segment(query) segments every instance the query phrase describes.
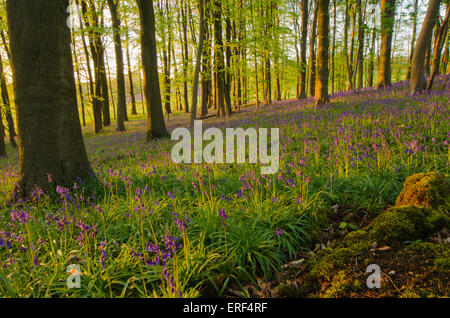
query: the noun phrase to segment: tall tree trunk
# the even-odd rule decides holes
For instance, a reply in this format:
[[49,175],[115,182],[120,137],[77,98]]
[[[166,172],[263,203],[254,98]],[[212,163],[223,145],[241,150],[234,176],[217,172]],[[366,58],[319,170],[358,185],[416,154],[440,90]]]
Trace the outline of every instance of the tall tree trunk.
[[315,99],[316,105],[324,104],[329,103],[328,87],[329,73],[328,65],[329,55],[329,11],[329,0],[318,0],[318,32],[318,38],[317,65],[317,76],[315,90]]
[[147,109],[147,140],[169,136],[165,123],[162,105],[160,87],[158,73],[157,48],[156,45],[155,22],[154,10],[152,1],[142,0],[136,0],[138,5],[141,24],[141,51],[144,76],[144,86]]
[[188,80],[189,58],[189,48],[188,41],[187,8],[187,4],[186,0],[182,0],[181,9],[182,18],[183,40],[183,66],[184,80],[183,84],[184,90],[184,100],[185,104],[184,108],[186,114],[190,112],[189,102],[188,89]]
[[362,5],[362,1],[358,0],[357,7],[358,5],[358,43],[357,60],[358,78],[358,82],[357,89],[363,89],[364,71],[364,52],[365,32],[365,27],[364,20],[366,12],[366,7],[367,1],[364,2],[364,6]]
[[416,93],[425,89],[427,84],[425,76],[425,55],[429,41],[432,36],[434,26],[436,22],[440,4],[440,0],[430,0],[425,18],[420,32],[417,41],[414,51],[411,67],[411,74],[410,93],[412,94]]
[[333,0],[333,31],[332,46],[331,67],[331,90],[333,95],[335,91],[335,60],[336,40],[336,34],[337,26],[336,22],[337,4],[337,0]]
[[301,34],[300,57],[300,64],[301,62],[300,71],[300,81],[299,85],[300,87],[300,91],[299,98],[301,99],[306,98],[306,87],[307,81],[306,83],[307,63],[307,44],[308,22],[308,0],[302,0],[300,4],[301,6],[301,17],[302,21],[301,26]]
[[195,68],[193,85],[192,100],[192,104],[190,121],[189,125],[191,129],[194,127],[194,122],[196,118],[197,112],[197,106],[198,92],[199,80],[201,65],[201,61],[203,50],[203,45],[205,36],[204,9],[204,0],[198,0],[200,20],[199,35],[199,42],[197,50],[196,59],[196,64]]
[[381,40],[379,62],[378,69],[378,73],[377,88],[387,87],[391,85],[391,58],[392,38],[395,15],[395,0],[381,0]]
[[416,41],[417,25],[418,5],[418,0],[414,0],[413,12],[412,17],[412,22],[413,26],[412,33],[412,37],[410,46],[409,65],[407,69],[406,78],[406,79],[410,79],[411,75],[411,66],[415,43]]
[[85,101],[82,84],[81,80],[79,63],[78,59],[78,55],[76,51],[76,47],[75,38],[73,34],[72,32],[72,46],[73,50],[74,66],[77,76],[78,91],[79,91],[80,102],[82,109],[82,123],[84,128],[86,125],[86,120],[85,107],[84,105]]
[[130,55],[129,46],[129,35],[128,20],[124,15],[125,31],[125,46],[127,62],[127,67],[129,86],[129,92],[131,104],[131,115],[137,115],[136,100],[134,84],[133,75],[132,71]]
[[354,88],[352,78],[353,80],[353,48],[354,30],[355,24],[353,24],[351,44],[350,54],[349,55],[348,46],[348,32],[350,16],[351,11],[350,4],[350,0],[346,0],[345,12],[344,33],[344,50],[346,61],[347,76],[348,84],[348,90],[353,90]]
[[446,73],[449,61],[450,45],[450,32],[448,32],[447,35],[447,39],[445,45],[443,58],[441,68],[441,74],[445,74]]
[[94,83],[94,80],[91,75],[91,71],[89,59],[89,55],[86,44],[84,38],[84,33],[82,33],[83,46],[84,46],[87,63],[88,71],[90,79],[90,84],[92,100],[93,113],[94,117],[94,127],[95,133],[99,133],[103,129],[102,112],[102,88],[100,78],[100,70],[99,63],[100,56],[97,50],[95,37],[98,36],[94,30],[94,26],[96,22],[91,23],[88,14],[88,9],[87,5],[86,0],[81,0],[82,13],[83,12],[84,23],[88,29],[89,41],[94,67],[95,88],[93,87]]
[[368,87],[373,87],[374,73],[374,68],[376,52],[376,47],[375,49],[376,43],[376,37],[377,39],[376,32],[376,28],[375,23],[376,25],[376,19],[375,10],[372,11],[373,19],[373,24],[372,35],[370,51],[370,58],[368,63],[367,84]]
[[78,111],[70,42],[71,38],[70,31],[66,24],[68,16],[66,10],[69,4],[68,0],[15,0],[6,2],[9,27],[14,84],[19,132],[20,170],[18,188],[22,195],[28,195],[37,186],[42,189],[49,189],[48,173],[55,184],[70,184],[78,177],[83,178],[92,174],[82,136]]
[[441,26],[440,26],[435,43],[435,46],[433,52],[432,68],[431,72],[430,77],[427,84],[426,90],[432,89],[433,82],[435,77],[439,72],[441,58],[441,54],[444,43],[446,39],[449,25],[450,11],[450,4],[448,4],[446,14]]
[[217,107],[217,117],[227,116],[231,114],[227,112],[228,108],[225,105],[225,96],[226,92],[225,79],[225,69],[223,44],[222,35],[222,6],[220,0],[214,0],[213,16],[214,26],[214,51],[215,67],[214,71],[216,76]]
[[[14,121],[12,115],[10,101],[7,86],[3,65],[3,61],[0,53],[0,83],[1,93],[4,110],[5,118],[7,122],[10,142],[13,147],[17,147],[17,145],[14,137],[16,136]],[[0,112],[0,117],[2,116],[2,112]],[[4,125],[0,123],[3,126]]]
[[[2,116],[0,114],[0,158],[6,157],[7,155],[5,141],[5,128],[4,128]],[[1,111],[1,107],[0,109]]]
[[116,62],[116,75],[118,95],[117,108],[117,131],[125,131],[125,127],[124,123],[126,111],[126,103],[125,82],[124,67],[122,47],[120,32],[121,32],[120,21],[117,10],[118,4],[117,0],[108,0],[108,5],[110,9],[113,27],[114,44],[115,48]]
[[315,51],[316,37],[317,18],[318,14],[318,1],[320,0],[315,0],[314,3],[314,12],[311,31],[310,36],[309,50],[310,54],[309,71],[309,81],[308,86],[309,92],[309,96],[314,96],[315,94],[316,71],[316,53]]
[[232,66],[231,63],[232,56],[231,45],[231,22],[229,16],[229,10],[230,9],[226,8],[227,15],[225,20],[226,22],[226,43],[225,47],[226,65],[224,70],[225,72],[224,80],[225,84],[225,102],[226,112],[228,115],[232,113],[231,90],[231,84],[232,80],[231,71]]

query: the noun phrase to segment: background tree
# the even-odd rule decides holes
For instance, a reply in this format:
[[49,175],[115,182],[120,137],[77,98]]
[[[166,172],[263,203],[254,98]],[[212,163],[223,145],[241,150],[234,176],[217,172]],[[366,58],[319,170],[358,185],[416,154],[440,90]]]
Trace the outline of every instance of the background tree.
[[391,57],[392,39],[393,29],[395,18],[395,0],[381,0],[381,40],[379,62],[378,71],[378,75],[377,88],[389,86],[391,85]]
[[317,76],[315,90],[315,99],[316,105],[325,104],[329,102],[328,88],[329,74],[329,70],[328,66],[329,56],[329,0],[318,0],[317,4],[318,6],[318,39],[317,62]]
[[450,12],[450,2],[447,6],[446,14],[444,19],[438,31],[433,52],[432,67],[431,73],[429,78],[427,84],[426,90],[431,90],[435,76],[439,74],[441,58],[441,54],[447,35],[449,26]]
[[429,41],[432,36],[433,31],[437,18],[440,2],[440,0],[430,0],[427,12],[420,32],[417,41],[414,51],[413,57],[411,65],[411,74],[410,93],[412,94],[416,93],[425,89],[427,84],[425,76],[425,56]]
[[108,0],[108,4],[110,11],[112,20],[113,28],[113,33],[114,43],[116,58],[116,75],[118,96],[117,109],[117,131],[125,131],[125,124],[124,126],[125,115],[127,111],[126,104],[125,81],[124,69],[123,54],[122,46],[120,20],[118,14],[118,0]]
[[153,3],[145,0],[136,0],[138,5],[141,24],[141,51],[144,76],[144,86],[147,109],[147,140],[169,136],[168,134],[164,119],[158,73],[158,68],[157,53],[155,31],[155,20]]

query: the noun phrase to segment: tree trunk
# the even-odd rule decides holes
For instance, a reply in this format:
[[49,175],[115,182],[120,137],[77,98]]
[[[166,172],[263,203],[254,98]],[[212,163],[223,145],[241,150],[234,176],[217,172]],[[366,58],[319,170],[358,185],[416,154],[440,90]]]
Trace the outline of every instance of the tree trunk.
[[128,20],[125,15],[124,17],[125,29],[125,47],[127,62],[127,69],[129,85],[129,92],[131,103],[131,115],[137,115],[136,100],[134,84],[131,62],[129,48],[129,35]]
[[215,67],[214,71],[216,76],[216,83],[217,103],[217,116],[220,117],[225,116],[229,116],[228,109],[225,105],[225,96],[226,92],[225,79],[225,69],[223,44],[222,35],[222,16],[221,11],[222,9],[220,0],[214,0],[213,16],[214,26],[214,51]]
[[369,87],[373,87],[374,73],[374,66],[375,62],[376,50],[375,45],[376,47],[376,40],[377,36],[376,35],[376,28],[375,23],[376,25],[376,19],[375,10],[372,11],[373,19],[373,24],[372,35],[370,53],[370,57],[368,65],[367,82],[367,86]]
[[77,177],[84,178],[92,174],[85,148],[79,118],[70,43],[71,39],[70,30],[67,25],[68,14],[66,10],[69,4],[69,0],[15,0],[6,2],[9,27],[14,84],[19,132],[20,166],[18,189],[22,195],[28,195],[37,186],[42,189],[48,189],[50,184],[48,175],[49,173],[54,184],[71,184]]
[[333,33],[332,46],[331,67],[331,91],[333,95],[335,91],[335,60],[336,40],[336,32],[337,28],[336,19],[337,7],[336,9],[337,4],[337,0],[333,0]]
[[413,14],[412,19],[413,26],[412,33],[412,37],[410,47],[409,64],[406,75],[406,79],[410,79],[411,75],[411,66],[414,50],[415,43],[416,41],[417,25],[418,5],[418,0],[414,0]]
[[116,75],[118,95],[117,108],[117,131],[125,131],[125,127],[124,123],[126,110],[126,102],[125,83],[124,66],[121,39],[120,33],[121,29],[117,9],[118,5],[117,0],[108,0],[108,5],[110,9],[113,27],[114,44],[115,48],[116,62]]
[[188,89],[188,80],[189,58],[189,53],[187,27],[187,5],[186,0],[182,0],[182,4],[181,11],[182,15],[183,43],[183,66],[184,80],[183,84],[184,88],[184,99],[185,105],[184,110],[186,114],[190,112],[189,102]]
[[435,77],[439,72],[441,58],[441,54],[444,43],[446,39],[449,25],[450,11],[450,3],[447,7],[446,15],[438,32],[433,53],[433,57],[431,74],[427,84],[426,91],[432,89],[433,82]]
[[445,44],[444,53],[442,61],[441,70],[441,74],[445,74],[446,73],[449,61],[450,45],[450,32],[448,32],[447,35],[447,39]]
[[364,6],[362,5],[362,1],[358,0],[357,7],[358,5],[358,43],[357,60],[358,78],[358,82],[357,89],[363,89],[364,65],[364,51],[365,33],[365,29],[364,20],[366,12],[366,7],[367,1],[364,2]]
[[299,99],[306,98],[306,83],[307,61],[307,44],[308,22],[308,0],[302,0],[300,6],[301,4],[301,17],[302,21],[301,26],[301,33],[300,56],[300,80],[299,87],[300,85],[299,91],[300,91],[299,95]]
[[353,47],[353,36],[354,34],[352,32],[352,40],[350,56],[349,57],[348,46],[348,27],[350,16],[350,5],[349,1],[351,0],[346,0],[345,12],[344,33],[344,49],[346,61],[347,76],[348,84],[348,90],[352,90],[354,89],[352,80],[353,76],[353,51],[352,53]]
[[[7,155],[5,141],[5,128],[4,128],[2,116],[0,116],[0,158],[6,157]],[[1,107],[0,109],[1,111]]]
[[379,62],[378,69],[378,73],[377,88],[387,87],[391,85],[391,58],[392,38],[395,15],[395,0],[381,0],[381,40]]
[[[12,116],[9,96],[3,66],[3,62],[0,53],[0,84],[2,100],[4,108],[5,117],[7,122],[10,142],[13,147],[17,147],[17,145],[14,137],[16,136],[14,121]],[[3,125],[4,124],[0,124],[4,131]],[[0,111],[0,118],[2,114]]]
[[194,122],[196,118],[197,112],[197,103],[198,93],[199,79],[201,64],[201,59],[203,51],[203,44],[205,36],[204,9],[204,0],[198,0],[199,6],[200,23],[199,38],[199,42],[197,50],[196,60],[196,64],[195,68],[193,85],[192,100],[192,104],[190,121],[189,125],[191,129],[194,127]]
[[427,84],[425,76],[425,56],[428,44],[432,36],[433,30],[435,24],[437,19],[437,15],[439,10],[440,0],[430,0],[427,12],[420,32],[417,41],[414,51],[411,67],[411,74],[410,93],[412,94],[416,93],[425,89]]
[[158,73],[157,53],[155,27],[155,19],[153,5],[152,1],[142,0],[136,0],[138,5],[141,24],[141,51],[144,76],[144,87],[147,109],[147,140],[169,136],[165,123],[162,105],[160,87]]
[[[101,100],[102,98],[102,87],[100,79],[100,65],[99,67],[100,52],[97,50],[95,38],[98,36],[94,30],[93,25],[89,22],[87,2],[84,0],[81,3],[84,21],[85,24],[88,29],[89,41],[94,67],[95,89],[93,86],[94,81],[91,77],[91,73],[89,59],[89,55],[87,50],[87,46],[84,40],[84,33],[83,36],[83,44],[85,51],[87,62],[90,80],[92,101],[94,120],[94,127],[95,133],[99,133],[103,128],[102,113],[102,109],[103,105]],[[95,21],[92,23],[96,23]]]
[[316,38],[316,28],[317,24],[318,6],[318,0],[314,0],[314,9],[313,22],[310,35],[309,52],[310,52],[309,73],[309,81],[308,86],[309,92],[309,96],[314,96],[315,92],[316,72],[316,54],[315,50]]
[[318,32],[318,38],[317,65],[317,76],[315,90],[315,99],[316,105],[324,104],[329,103],[328,87],[329,73],[328,65],[329,55],[329,11],[329,0],[318,0]]
[[81,79],[80,72],[80,66],[78,59],[78,55],[76,51],[76,49],[74,33],[72,33],[72,46],[74,62],[74,66],[77,76],[77,81],[80,100],[80,102],[82,109],[82,123],[84,128],[86,126],[86,122],[85,107],[84,105],[85,101]]

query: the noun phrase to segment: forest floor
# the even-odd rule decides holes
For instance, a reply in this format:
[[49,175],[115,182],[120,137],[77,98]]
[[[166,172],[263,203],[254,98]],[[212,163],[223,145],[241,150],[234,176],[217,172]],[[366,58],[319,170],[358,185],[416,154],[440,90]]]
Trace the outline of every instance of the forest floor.
[[[422,95],[408,96],[408,82],[397,83],[385,90],[368,89],[334,94],[330,105],[315,107],[312,99],[280,101],[266,106],[244,108],[229,118],[210,118],[203,120],[203,128],[280,128],[280,170],[275,176],[260,175],[259,164],[174,164],[171,159],[171,150],[175,142],[168,139],[145,142],[145,119],[140,115],[126,123],[127,132],[116,133],[114,124],[96,136],[89,125],[84,130],[86,146],[97,180],[79,180],[73,185],[55,185],[55,192],[47,195],[38,190],[15,206],[6,202],[18,177],[18,152],[8,147],[9,157],[0,161],[0,297],[203,297],[449,297],[450,248],[448,230],[450,225],[449,150],[450,135],[449,116],[450,85],[442,75],[436,81],[435,90]],[[81,272],[81,289],[67,289],[67,265],[78,264]],[[368,268],[372,264],[379,265],[381,288],[367,288]],[[169,131],[187,125],[188,114],[173,114],[168,123]]]

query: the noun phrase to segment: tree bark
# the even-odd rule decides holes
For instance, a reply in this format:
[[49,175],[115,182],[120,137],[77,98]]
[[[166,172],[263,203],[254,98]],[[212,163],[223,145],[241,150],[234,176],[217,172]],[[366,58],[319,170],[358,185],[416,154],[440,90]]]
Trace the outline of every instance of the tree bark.
[[156,42],[154,9],[152,1],[142,0],[136,0],[138,5],[141,24],[141,48],[142,62],[144,74],[144,88],[147,107],[147,140],[169,136],[165,123],[162,105],[158,71],[157,52]]
[[221,12],[222,8],[220,0],[214,0],[213,16],[214,26],[214,41],[215,39],[214,50],[215,67],[214,71],[216,76],[217,108],[217,117],[230,116],[231,114],[228,109],[228,107],[225,107],[225,96],[226,92],[225,77],[224,48],[222,37],[222,14]]
[[108,0],[108,4],[111,14],[112,21],[113,27],[113,32],[115,52],[116,58],[116,75],[118,95],[117,108],[117,131],[126,131],[124,123],[126,111],[126,103],[125,82],[124,67],[122,46],[120,33],[121,27],[117,9],[118,5],[117,0]]
[[391,85],[391,55],[392,41],[393,29],[395,17],[395,0],[381,0],[381,40],[379,62],[378,69],[378,73],[377,88],[387,87]]
[[447,5],[447,9],[445,17],[439,29],[437,36],[433,53],[432,68],[430,76],[427,84],[426,91],[432,89],[433,82],[435,77],[439,72],[441,58],[441,54],[444,43],[446,39],[449,25],[450,11],[450,4]]
[[425,76],[425,56],[428,44],[432,36],[433,30],[437,19],[438,9],[439,11],[440,0],[430,0],[427,12],[420,32],[417,41],[414,51],[413,57],[411,65],[411,70],[410,93],[414,94],[425,89],[427,84]]
[[411,75],[411,66],[414,50],[415,43],[416,41],[417,25],[418,5],[418,0],[414,0],[413,13],[412,20],[413,18],[412,24],[413,22],[412,37],[410,47],[409,64],[406,75],[406,79],[410,79]]
[[49,173],[54,184],[70,184],[78,177],[83,178],[92,174],[83,140],[77,106],[76,92],[70,42],[71,40],[70,30],[66,24],[68,16],[66,11],[69,4],[68,0],[15,0],[6,2],[9,27],[12,63],[19,135],[20,171],[17,190],[23,195],[29,194],[35,186],[44,189],[49,189]]
[[318,0],[318,32],[318,40],[317,63],[317,77],[315,87],[315,99],[316,105],[319,105],[329,103],[328,87],[329,73],[328,65],[329,55],[329,8],[329,0]]
[[188,80],[189,58],[189,49],[188,42],[187,19],[187,5],[186,0],[182,0],[181,10],[182,18],[183,40],[182,39],[183,47],[183,66],[184,80],[183,84],[184,92],[184,100],[185,104],[184,108],[185,114],[190,112],[189,102],[188,89]]
[[301,17],[302,21],[301,26],[301,33],[300,56],[300,84],[299,82],[300,90],[299,99],[306,98],[306,88],[307,56],[307,43],[308,21],[308,0],[302,0],[300,6],[301,4]]
[[[3,61],[0,53],[0,84],[2,100],[4,108],[5,117],[7,122],[10,142],[13,147],[17,147],[17,145],[14,137],[16,136],[14,121],[12,116],[11,109],[10,101],[8,92],[6,80],[3,67]],[[2,115],[0,111],[0,117]],[[0,123],[3,126],[4,125]]]
[[309,96],[314,96],[315,92],[316,72],[316,54],[315,50],[316,38],[317,17],[318,13],[318,0],[314,0],[314,12],[312,26],[310,36],[309,50],[310,54],[309,71],[309,81],[308,86],[309,92]]
[[203,45],[205,36],[204,9],[204,0],[198,0],[199,5],[200,25],[199,30],[199,42],[197,50],[195,71],[194,74],[193,88],[192,97],[192,106],[191,110],[190,123],[189,125],[191,129],[194,127],[194,122],[196,118],[197,114],[197,106],[198,92],[199,80],[201,65],[201,61],[203,50]]

